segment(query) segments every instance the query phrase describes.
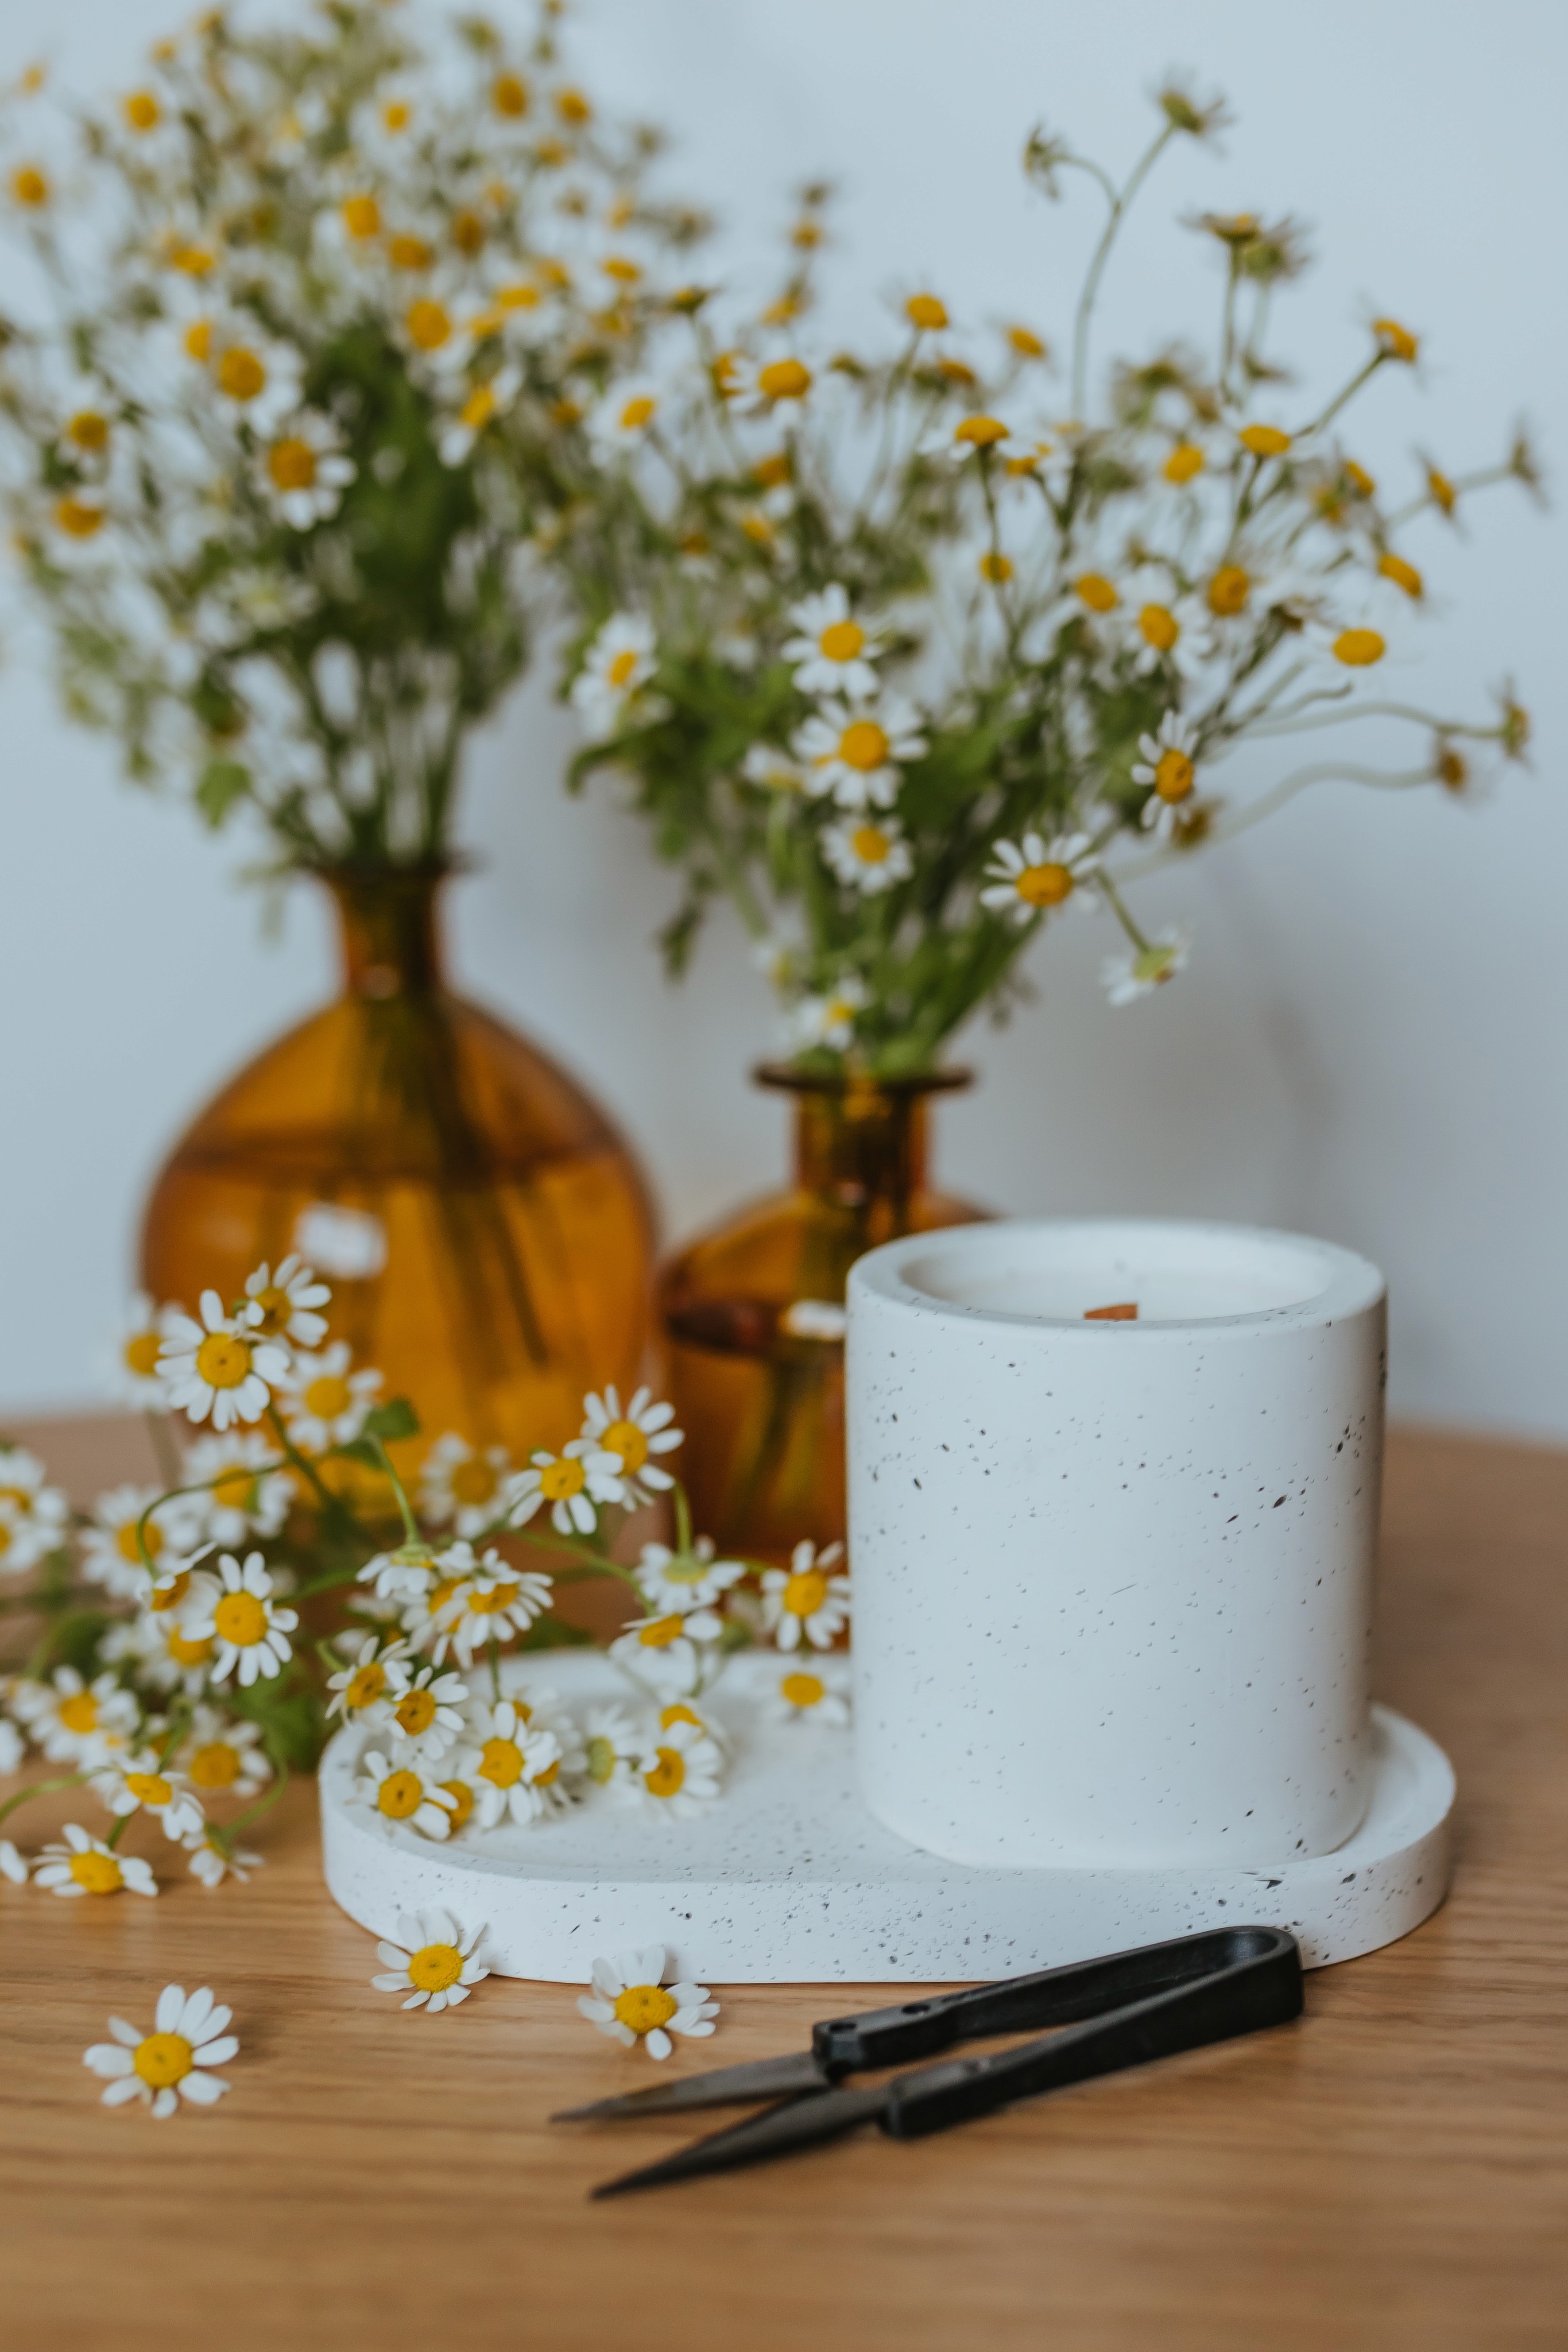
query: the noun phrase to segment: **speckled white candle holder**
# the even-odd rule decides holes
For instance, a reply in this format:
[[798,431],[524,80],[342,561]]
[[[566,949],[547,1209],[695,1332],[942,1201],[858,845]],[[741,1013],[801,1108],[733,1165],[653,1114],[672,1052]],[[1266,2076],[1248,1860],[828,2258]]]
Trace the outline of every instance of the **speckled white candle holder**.
[[[1385,1284],[1369,1262],[1319,1240],[1250,1229],[1161,1221],[1001,1223],[899,1240],[863,1257],[850,1275],[847,1368],[850,1546],[855,1592],[856,1745],[860,1787],[871,1812],[907,1841],[968,1865],[1261,1869],[1335,1853],[1367,1815],[1375,1776],[1368,1672],[1384,1417]],[[1131,1303],[1137,1320],[1084,1320],[1089,1310]]]

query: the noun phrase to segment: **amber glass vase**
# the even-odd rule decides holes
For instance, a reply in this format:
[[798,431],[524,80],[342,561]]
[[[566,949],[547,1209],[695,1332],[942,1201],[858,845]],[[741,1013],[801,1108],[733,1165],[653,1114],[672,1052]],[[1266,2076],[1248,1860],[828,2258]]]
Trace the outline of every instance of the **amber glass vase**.
[[695,1520],[722,1548],[780,1560],[803,1536],[825,1544],[844,1534],[845,1486],[841,1311],[849,1266],[867,1250],[905,1234],[974,1221],[987,1213],[930,1188],[925,1169],[930,1097],[968,1084],[967,1073],[949,1072],[894,1081],[808,1076],[786,1066],[765,1066],[756,1077],[795,1097],[795,1182],[790,1190],[747,1208],[674,1256],[661,1276],[660,1301],[671,1393],[688,1442],[682,1458]]
[[300,1249],[333,1284],[332,1329],[414,1403],[429,1437],[454,1429],[476,1444],[558,1445],[579,1428],[583,1391],[609,1381],[635,1385],[649,1349],[653,1235],[647,1196],[636,1166],[606,1117],[562,1070],[497,1019],[450,992],[443,978],[437,920],[441,871],[340,868],[322,875],[340,914],[344,985],[338,1000],[272,1045],[223,1089],[181,1139],[155,1183],[142,1234],[142,1281],[155,1297],[193,1306],[204,1286],[232,1299],[255,1265]]

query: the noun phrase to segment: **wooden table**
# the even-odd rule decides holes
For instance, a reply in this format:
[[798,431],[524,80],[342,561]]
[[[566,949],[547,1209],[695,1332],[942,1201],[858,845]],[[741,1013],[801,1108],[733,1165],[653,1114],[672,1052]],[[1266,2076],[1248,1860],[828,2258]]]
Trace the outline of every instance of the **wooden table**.
[[[1393,1443],[1386,1516],[1380,1691],[1448,1747],[1460,1776],[1459,1872],[1448,1906],[1402,1945],[1312,1978],[1301,2025],[1072,2091],[941,2138],[903,2147],[871,2133],[791,2164],[599,2207],[584,2201],[591,2182],[670,2147],[695,2126],[548,2127],[550,2110],[653,2075],[591,2031],[567,1989],[491,1979],[457,2013],[433,2020],[371,1990],[371,1940],[334,1909],[318,1880],[311,1788],[298,1787],[266,1839],[268,1866],[247,1885],[209,1893],[178,1874],[160,1899],[73,1903],[0,1885],[0,2343],[16,2352],[249,2352],[249,2347],[555,2352],[771,2352],[771,2347],[1159,2347],[1159,2352],[1375,2352],[1568,2346],[1568,1455],[1413,1432]],[[80,2057],[112,2010],[141,2021],[165,1980],[217,1987],[244,2042],[223,2106],[166,2124],[102,2109]],[[815,2014],[857,2005],[853,1992],[739,1990],[725,1998],[718,2041],[681,2052],[674,2070],[796,2047]],[[135,1470],[133,1428],[32,1432],[77,1487]]]

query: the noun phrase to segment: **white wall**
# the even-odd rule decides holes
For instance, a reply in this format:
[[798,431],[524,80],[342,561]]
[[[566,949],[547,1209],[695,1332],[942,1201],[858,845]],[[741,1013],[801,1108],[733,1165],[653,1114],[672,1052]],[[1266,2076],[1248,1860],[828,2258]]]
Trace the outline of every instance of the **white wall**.
[[[1097,992],[1098,929],[1065,925],[1035,968],[1043,1000],[1006,1032],[963,1041],[984,1083],[942,1114],[944,1175],[1006,1209],[1195,1211],[1308,1227],[1363,1248],[1388,1268],[1395,1304],[1394,1404],[1406,1413],[1568,1435],[1568,1263],[1561,1203],[1568,1139],[1563,1012],[1564,553],[1561,526],[1505,492],[1477,509],[1464,541],[1427,527],[1419,549],[1435,593],[1399,689],[1462,711],[1511,669],[1537,720],[1535,765],[1479,808],[1330,788],[1232,849],[1143,893],[1148,916],[1197,926],[1193,971],[1157,1001],[1113,1013]],[[1148,122],[1143,89],[1175,58],[1226,88],[1241,116],[1223,157],[1180,150],[1135,230],[1106,307],[1103,352],[1204,316],[1213,282],[1171,216],[1205,204],[1305,214],[1322,265],[1281,308],[1281,340],[1316,384],[1334,383],[1357,352],[1367,306],[1390,309],[1427,336],[1421,384],[1387,373],[1373,389],[1356,446],[1374,470],[1398,469],[1416,438],[1463,465],[1490,453],[1521,406],[1559,450],[1568,352],[1560,278],[1568,204],[1559,109],[1568,76],[1568,19],[1531,0],[1320,0],[1307,12],[1237,0],[590,0],[581,47],[599,86],[677,130],[685,178],[759,238],[794,180],[826,169],[844,184],[842,281],[852,315],[911,274],[977,319],[1021,310],[1059,330],[1092,221],[1086,192],[1062,211],[1025,197],[1015,167],[1023,135],[1042,113],[1109,162],[1129,159]],[[322,911],[301,891],[275,945],[234,877],[236,851],[116,782],[110,747],[64,726],[25,635],[0,680],[0,1406],[87,1402],[94,1339],[130,1275],[138,1202],[169,1138],[220,1077],[327,988],[331,961]],[[768,1007],[737,937],[721,922],[683,992],[655,980],[649,940],[672,892],[609,803],[566,805],[558,786],[570,729],[532,688],[476,749],[465,829],[488,863],[458,894],[457,961],[465,981],[580,1066],[641,1145],[677,1234],[775,1175],[783,1115],[746,1087],[744,1067],[768,1043]],[[80,85],[114,84],[170,17],[166,0],[62,0],[50,16],[56,58]],[[0,14],[0,73],[35,53],[36,11]]]

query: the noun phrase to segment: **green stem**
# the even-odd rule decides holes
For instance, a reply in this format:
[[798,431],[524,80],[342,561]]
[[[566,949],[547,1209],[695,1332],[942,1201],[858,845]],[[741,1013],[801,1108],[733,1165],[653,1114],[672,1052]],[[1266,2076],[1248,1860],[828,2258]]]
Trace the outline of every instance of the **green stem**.
[[1176,128],[1167,121],[1119,193],[1112,194],[1110,215],[1092,257],[1079,301],[1075,320],[1071,377],[1071,394],[1074,422],[1084,423],[1090,324],[1103,276],[1122,221],[1134,197]]
[[393,1488],[408,1542],[415,1545],[422,1541],[421,1532],[414,1518],[404,1486],[391,1461],[383,1441],[378,1436],[372,1436],[371,1443],[384,1472]]
[[89,1775],[78,1773],[70,1775],[30,1783],[0,1804],[0,1822],[32,1798],[87,1784]]
[[1109,876],[1102,873],[1100,879],[1100,887],[1132,943],[1139,953],[1149,953],[1151,944],[1139,929]]

